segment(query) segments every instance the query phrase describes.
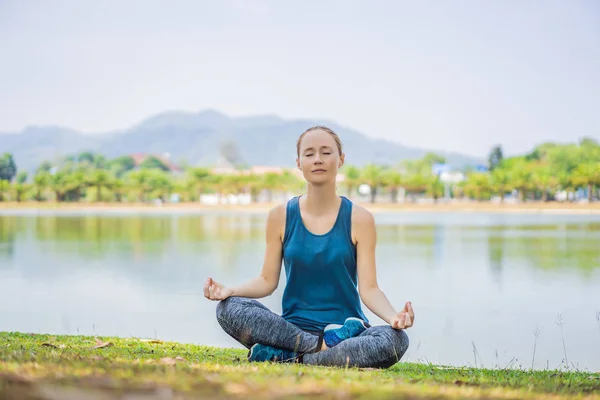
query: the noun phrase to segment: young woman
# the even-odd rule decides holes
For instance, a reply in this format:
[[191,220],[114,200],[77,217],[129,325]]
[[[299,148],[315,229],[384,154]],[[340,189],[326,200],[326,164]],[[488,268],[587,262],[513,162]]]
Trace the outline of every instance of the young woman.
[[[404,330],[414,324],[414,312],[409,301],[398,313],[378,286],[376,275],[375,254],[376,232],[373,216],[363,208],[336,194],[336,174],[345,161],[341,142],[336,133],[326,127],[316,126],[305,131],[299,138],[297,144],[297,164],[307,182],[307,193],[271,210],[267,218],[266,235],[266,252],[261,275],[241,286],[229,288],[208,278],[204,286],[204,297],[221,302],[217,306],[217,320],[227,333],[249,349],[249,361],[298,362],[315,365],[387,368],[399,361],[410,343]],[[283,258],[287,279],[282,301],[282,316],[277,315],[256,300],[272,294],[278,285]],[[371,311],[390,325],[370,326],[361,308],[361,300]]]

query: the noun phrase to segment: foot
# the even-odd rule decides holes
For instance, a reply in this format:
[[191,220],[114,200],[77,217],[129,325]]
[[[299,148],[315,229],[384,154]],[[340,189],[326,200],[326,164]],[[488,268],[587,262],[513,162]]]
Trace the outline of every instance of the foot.
[[268,361],[284,363],[295,362],[298,357],[298,353],[273,347],[257,343],[251,347],[250,352],[248,359],[251,362],[263,362]]
[[367,329],[365,322],[358,318],[351,317],[346,319],[343,325],[331,324],[325,327],[324,332],[323,339],[326,345],[330,348],[349,338],[355,337],[359,335]]

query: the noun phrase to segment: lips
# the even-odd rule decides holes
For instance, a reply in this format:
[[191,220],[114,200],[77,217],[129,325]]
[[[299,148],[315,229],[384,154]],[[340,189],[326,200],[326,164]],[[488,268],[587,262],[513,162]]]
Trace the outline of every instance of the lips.
[[315,173],[319,173],[326,172],[326,170],[322,169],[316,169],[311,172]]

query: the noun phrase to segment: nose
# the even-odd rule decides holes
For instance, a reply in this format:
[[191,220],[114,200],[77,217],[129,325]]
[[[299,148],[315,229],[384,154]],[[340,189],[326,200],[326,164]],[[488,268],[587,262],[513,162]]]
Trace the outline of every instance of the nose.
[[315,155],[314,162],[316,164],[320,164],[323,162],[320,159],[320,155],[318,153]]

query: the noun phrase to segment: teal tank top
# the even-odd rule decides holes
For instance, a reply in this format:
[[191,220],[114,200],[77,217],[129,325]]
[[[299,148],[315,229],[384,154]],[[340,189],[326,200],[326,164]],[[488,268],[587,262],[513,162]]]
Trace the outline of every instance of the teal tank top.
[[352,240],[351,231],[352,201],[341,195],[341,203],[335,223],[328,233],[321,235],[311,233],[305,226],[300,215],[299,197],[295,197],[287,202],[286,223],[283,244],[283,257],[286,275],[286,284],[282,300],[282,315],[284,319],[296,325],[305,331],[320,332],[329,324],[343,324],[347,317],[356,317],[368,322],[362,310],[357,285],[357,258],[356,247]]

